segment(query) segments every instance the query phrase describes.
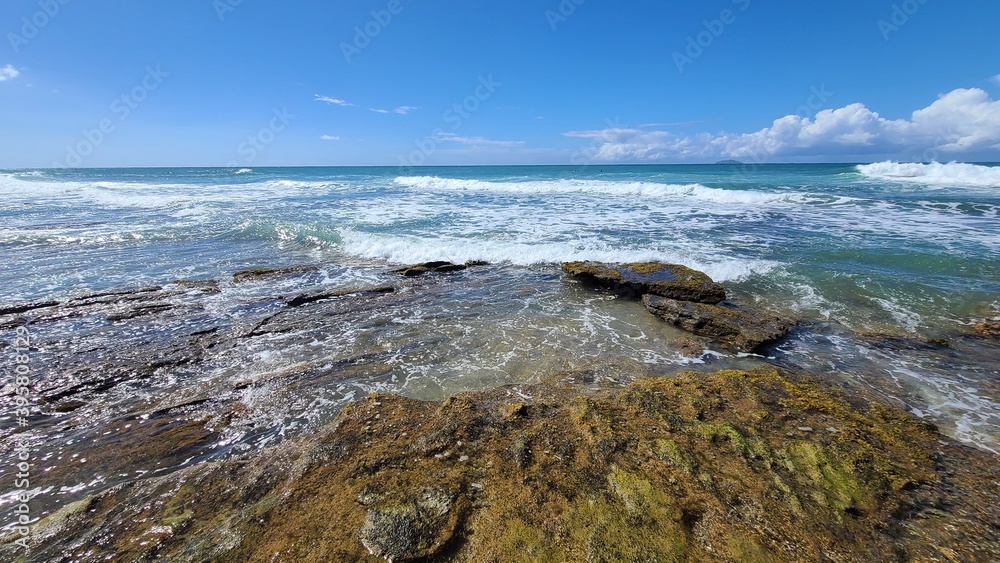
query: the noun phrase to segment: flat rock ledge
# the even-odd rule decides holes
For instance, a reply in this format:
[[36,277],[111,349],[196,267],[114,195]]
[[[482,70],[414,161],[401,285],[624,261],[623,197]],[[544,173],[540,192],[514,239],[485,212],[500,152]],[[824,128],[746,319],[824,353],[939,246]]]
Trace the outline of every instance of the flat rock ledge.
[[568,275],[583,280],[599,287],[610,289],[622,295],[636,298],[649,294],[685,301],[716,304],[726,299],[725,289],[704,273],[679,265],[656,262],[621,264],[608,264],[597,262],[571,262],[563,264],[562,269]]
[[[767,366],[750,371],[681,374],[675,378],[645,378],[617,392],[589,393],[563,379],[536,386],[507,387],[458,395],[438,404],[390,395],[373,395],[346,408],[333,423],[313,435],[289,441],[248,457],[204,464],[124,484],[65,507],[41,520],[30,537],[32,561],[356,561],[499,562],[522,561],[990,561],[1000,552],[1000,475],[995,455],[958,445],[911,415],[858,395],[848,400],[813,377],[792,375]],[[24,554],[13,533],[0,538],[0,560],[13,561]]]
[[785,336],[793,325],[793,321],[770,312],[754,308],[739,308],[729,303],[714,305],[680,301],[652,295],[645,295],[642,301],[647,310],[657,317],[685,331],[720,342],[727,349],[738,352],[751,352],[763,346],[776,342]]

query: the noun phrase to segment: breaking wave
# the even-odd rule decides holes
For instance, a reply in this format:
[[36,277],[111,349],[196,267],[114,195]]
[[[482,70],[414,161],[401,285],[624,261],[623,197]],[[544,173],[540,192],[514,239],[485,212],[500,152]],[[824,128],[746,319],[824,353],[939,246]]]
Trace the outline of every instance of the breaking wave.
[[851,199],[847,198],[796,192],[771,192],[712,188],[697,184],[665,184],[646,182],[618,182],[594,180],[555,180],[512,182],[501,182],[466,179],[453,179],[425,176],[405,176],[395,178],[396,185],[427,191],[469,191],[531,195],[550,194],[577,194],[621,196],[667,199],[695,199],[718,204],[751,205],[778,203],[837,203]]
[[1000,167],[953,162],[945,164],[939,163],[900,163],[888,161],[857,166],[858,172],[864,176],[873,179],[924,184],[931,186],[960,187],[1000,187]]

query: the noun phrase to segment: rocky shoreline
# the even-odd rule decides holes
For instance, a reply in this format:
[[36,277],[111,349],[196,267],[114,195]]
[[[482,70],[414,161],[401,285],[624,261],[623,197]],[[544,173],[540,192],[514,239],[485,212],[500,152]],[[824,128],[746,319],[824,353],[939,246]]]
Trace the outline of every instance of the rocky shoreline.
[[[179,462],[205,455],[220,439],[220,431],[243,415],[228,403],[210,395],[148,409],[142,426],[115,419],[93,434],[121,436],[85,453],[111,475],[144,463],[183,468],[112,482],[106,490],[59,508],[35,525],[30,560],[313,561],[695,561],[908,560],[988,561],[1000,554],[1000,476],[994,454],[959,444],[919,419],[854,388],[849,395],[818,377],[765,365],[755,369],[649,377],[637,371],[627,387],[597,388],[591,372],[549,372],[538,383],[462,393],[443,401],[424,401],[377,393],[351,404],[318,430],[262,450],[189,465]],[[486,264],[433,262],[399,269],[384,284],[352,289],[307,291],[276,298],[254,322],[185,327],[182,337],[150,344],[131,357],[97,353],[95,364],[37,388],[44,411],[66,413],[86,407],[89,397],[127,381],[206,362],[249,339],[303,333],[342,317],[413,298],[411,284],[430,276],[471,275]],[[762,351],[788,334],[795,320],[746,302],[728,301],[725,289],[701,273],[674,264],[564,264],[564,273],[588,286],[633,300],[665,323],[736,352]],[[182,319],[204,312],[203,298],[220,291],[216,282],[178,282],[165,286],[97,293],[66,300],[7,306],[0,311],[0,327],[96,318],[121,323],[151,318]],[[333,382],[379,357],[362,357],[289,375]],[[232,283],[266,282],[315,273],[314,267],[238,271]],[[11,533],[0,539],[0,559],[17,560],[24,555]],[[37,485],[81,480],[64,466]],[[989,322],[974,328],[974,338],[996,338]]]

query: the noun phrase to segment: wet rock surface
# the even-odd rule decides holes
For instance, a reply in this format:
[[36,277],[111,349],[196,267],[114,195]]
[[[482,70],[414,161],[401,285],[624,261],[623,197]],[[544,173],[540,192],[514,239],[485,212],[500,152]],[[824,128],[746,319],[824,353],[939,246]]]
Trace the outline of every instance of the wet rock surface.
[[[6,306],[0,322],[33,327],[32,362],[51,374],[33,381],[32,446],[44,454],[31,485],[43,492],[31,504],[42,520],[33,532],[31,560],[312,561],[608,561],[995,560],[998,552],[998,476],[994,454],[957,445],[917,419],[873,401],[861,389],[843,397],[815,379],[769,368],[649,379],[638,358],[616,358],[614,367],[573,370],[532,368],[545,383],[461,394],[442,402],[425,402],[387,394],[352,393],[356,381],[393,381],[401,356],[425,353],[425,341],[460,339],[461,334],[425,330],[429,340],[385,342],[401,329],[482,310],[440,307],[441,294],[457,289],[466,300],[470,284],[487,279],[486,302],[510,279],[500,268],[485,268],[484,275],[430,276],[409,280],[378,270],[369,283],[351,286],[239,284],[208,279],[93,293],[52,301]],[[971,344],[995,347],[994,340],[965,334],[953,337],[951,346],[918,336],[860,335],[874,350],[894,354],[929,354],[942,362]],[[294,349],[294,363],[262,368],[270,349]],[[0,560],[17,560],[23,553],[9,534],[0,538]],[[696,359],[704,353],[699,336],[678,340],[677,349]],[[0,419],[5,455],[19,435],[11,419]],[[320,415],[334,392],[357,403]],[[560,280],[551,270],[523,290]],[[218,313],[220,290],[233,303],[224,316]],[[350,338],[359,344],[332,351],[329,343]],[[654,328],[663,325],[640,310]]]
[[623,264],[608,264],[597,262],[572,262],[563,264],[562,269],[564,273],[599,287],[610,289],[622,295],[636,298],[649,294],[685,301],[713,304],[723,301],[726,297],[725,289],[704,273],[679,265],[655,262]]
[[260,268],[244,270],[234,273],[233,278],[234,283],[240,283],[252,281],[260,281],[277,279],[297,276],[318,271],[319,267],[311,265],[303,265],[281,268]]
[[[699,336],[715,340],[731,351],[751,352],[783,338],[794,324],[792,320],[754,306],[740,306],[726,300],[726,290],[704,273],[679,265],[659,263],[606,264],[597,262],[574,262],[562,264],[563,272],[596,287],[609,289],[625,297],[640,298],[650,313],[678,328]],[[682,347],[683,354],[697,357],[701,352],[694,340]]]
[[[127,483],[68,506],[41,521],[33,538],[35,560],[308,561],[805,561],[994,560],[1000,549],[1000,479],[994,455],[955,444],[912,416],[857,395],[847,399],[815,379],[764,367],[752,370],[641,379],[617,392],[590,393],[566,374],[538,386],[507,387],[458,395],[438,404],[382,394],[354,403],[322,430],[252,456],[191,467],[170,474]],[[16,553],[8,542],[0,547],[0,557],[10,561]]]
[[1000,321],[992,320],[994,321],[987,321],[977,324],[973,327],[972,332],[976,336],[1000,339]]
[[489,264],[481,261],[470,261],[463,264],[457,264],[445,261],[432,261],[403,267],[394,270],[391,272],[406,277],[416,277],[431,273],[449,273],[463,271],[471,267],[484,266]]
[[794,323],[789,319],[756,307],[741,307],[728,303],[716,305],[680,301],[647,294],[643,299],[643,303],[649,312],[661,319],[679,328],[697,335],[710,338],[721,343],[730,350],[741,352],[750,352],[777,341],[785,336]]

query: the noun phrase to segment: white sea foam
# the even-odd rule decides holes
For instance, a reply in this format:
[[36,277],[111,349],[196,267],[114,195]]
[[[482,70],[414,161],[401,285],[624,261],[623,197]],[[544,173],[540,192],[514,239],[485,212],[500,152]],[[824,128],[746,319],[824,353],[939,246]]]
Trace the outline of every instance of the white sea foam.
[[318,190],[344,189],[347,184],[327,181],[302,181],[280,180],[255,182],[244,184],[212,184],[110,181],[57,180],[2,174],[0,178],[0,195],[9,196],[7,203],[42,203],[56,205],[92,204],[106,208],[118,208],[175,209],[210,203],[236,205],[241,207],[265,200],[277,200],[299,192],[314,193]]
[[253,173],[253,169],[247,168],[243,168],[236,171],[235,174],[239,175]]
[[394,179],[396,184],[425,191],[468,191],[519,194],[579,194],[652,198],[694,199],[719,204],[754,205],[777,203],[825,203],[842,201],[847,198],[823,196],[797,192],[773,192],[711,188],[698,184],[665,184],[646,182],[631,182],[591,180],[555,180],[512,182],[501,182],[466,179],[454,179],[425,176],[405,176]]
[[959,187],[982,187],[991,188],[1000,187],[1000,167],[996,167],[954,162],[945,164],[941,163],[900,163],[889,161],[857,166],[858,173],[873,179],[924,184],[930,186]]
[[444,236],[432,238],[394,235],[381,235],[342,229],[340,233],[344,250],[350,254],[366,258],[382,259],[395,263],[404,264],[438,260],[445,260],[459,263],[471,260],[481,260],[518,265],[548,264],[580,260],[593,260],[607,262],[627,262],[660,261],[685,264],[702,271],[719,281],[737,281],[755,274],[765,274],[779,265],[774,262],[733,257],[705,242],[685,252],[678,243],[675,250],[665,250],[609,246],[598,241],[536,242],[529,240],[500,240]]

